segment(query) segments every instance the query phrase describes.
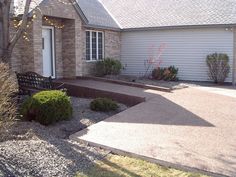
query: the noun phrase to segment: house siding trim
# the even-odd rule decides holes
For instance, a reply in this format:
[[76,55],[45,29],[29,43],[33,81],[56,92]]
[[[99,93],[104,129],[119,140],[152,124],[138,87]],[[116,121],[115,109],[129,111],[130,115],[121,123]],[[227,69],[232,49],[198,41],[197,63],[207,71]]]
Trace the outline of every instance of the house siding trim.
[[233,72],[232,82],[235,87],[236,83],[236,26],[233,30],[234,34],[233,33],[234,37],[234,50],[233,48],[234,52],[233,63],[232,74]]
[[186,29],[191,29],[196,28],[194,29],[203,28],[213,28],[211,29],[218,28],[231,28],[236,27],[236,24],[210,24],[208,25],[191,25],[175,26],[166,26],[152,27],[148,27],[132,28],[122,28],[121,30],[122,32],[139,31],[144,31],[161,30],[169,30]]
[[116,28],[104,26],[100,26],[96,25],[85,24],[84,27],[89,28],[101,30],[110,30],[119,32],[122,31],[120,28]]

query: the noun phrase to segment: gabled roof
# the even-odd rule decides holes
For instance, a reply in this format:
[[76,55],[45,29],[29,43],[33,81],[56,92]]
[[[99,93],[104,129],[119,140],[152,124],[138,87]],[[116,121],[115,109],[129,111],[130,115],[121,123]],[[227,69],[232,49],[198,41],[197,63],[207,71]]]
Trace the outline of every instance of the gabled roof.
[[[85,22],[88,27],[115,29],[127,29],[153,28],[176,27],[198,26],[213,25],[236,25],[236,0],[76,0],[78,4],[75,5],[76,9]],[[30,9],[34,9],[36,6],[51,0],[33,0]],[[23,12],[23,7],[19,5],[18,14]],[[26,0],[14,0],[22,2]]]
[[[120,28],[112,17],[104,7],[98,0],[76,0],[77,4],[75,4],[75,7],[77,11],[84,21],[88,27],[104,28],[111,29],[120,29]],[[25,0],[13,0],[15,1],[15,5],[19,7],[16,10],[15,14],[18,15],[22,14],[24,12],[24,8]],[[43,4],[47,4],[46,3],[51,0],[33,0],[30,6],[30,11]],[[19,5],[18,3],[19,1]]]
[[103,27],[107,28],[120,29],[120,28],[112,16],[98,0],[77,0],[77,2],[79,6],[88,20],[88,26],[95,27]]
[[121,28],[125,29],[136,28],[169,27],[178,26],[213,25],[236,24],[236,0],[100,0],[106,9],[108,9],[112,14],[116,21],[120,24]]
[[[13,14],[17,16],[18,15],[22,15],[24,12],[25,4],[26,0],[12,0],[15,2],[12,4],[18,8],[14,8]],[[46,4],[51,1],[49,0],[34,0],[30,3],[29,14],[36,8],[39,7],[44,4]],[[73,4],[76,10],[80,16],[84,23],[85,21],[86,25],[88,22],[87,18],[86,18],[78,4],[75,2],[77,4]]]

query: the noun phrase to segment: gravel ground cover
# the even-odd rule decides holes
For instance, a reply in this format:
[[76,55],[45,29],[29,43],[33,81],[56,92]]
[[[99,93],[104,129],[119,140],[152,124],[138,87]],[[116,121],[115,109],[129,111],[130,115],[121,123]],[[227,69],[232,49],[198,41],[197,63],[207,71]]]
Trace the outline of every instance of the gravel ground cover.
[[8,176],[12,177],[17,176],[38,176],[49,177],[54,176],[61,177],[74,176],[76,172],[85,170],[93,164],[95,160],[101,159],[109,153],[109,152],[98,148],[92,147],[69,140],[68,136],[90,125],[105,119],[113,115],[126,109],[127,108],[124,104],[119,104],[119,110],[107,113],[95,112],[90,110],[89,105],[92,99],[85,99],[72,97],[73,109],[73,118],[69,121],[63,121],[51,126],[46,127],[35,122],[26,122],[18,121],[6,132],[1,132],[0,141],[0,176]]

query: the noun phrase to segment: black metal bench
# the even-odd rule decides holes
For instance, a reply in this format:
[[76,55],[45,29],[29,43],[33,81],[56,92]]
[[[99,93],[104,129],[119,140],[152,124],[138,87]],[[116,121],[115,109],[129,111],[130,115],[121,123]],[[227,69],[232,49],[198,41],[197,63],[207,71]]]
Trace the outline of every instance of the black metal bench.
[[65,84],[59,85],[61,86],[55,87],[53,85],[53,79],[50,77],[45,77],[38,74],[34,72],[27,72],[25,73],[16,73],[17,78],[18,82],[19,90],[19,95],[31,95],[39,91],[48,90],[56,90],[58,89],[65,90],[61,87]]

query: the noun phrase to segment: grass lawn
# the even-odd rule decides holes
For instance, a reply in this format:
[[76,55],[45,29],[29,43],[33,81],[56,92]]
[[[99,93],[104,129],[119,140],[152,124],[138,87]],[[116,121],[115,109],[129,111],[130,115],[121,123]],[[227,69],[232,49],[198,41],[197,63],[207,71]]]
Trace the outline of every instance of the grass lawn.
[[176,169],[163,167],[156,164],[150,163],[145,161],[132,158],[114,155],[109,155],[105,160],[99,161],[92,167],[85,172],[83,173],[78,173],[76,177],[207,177],[204,175],[194,173],[190,173],[177,170]]

